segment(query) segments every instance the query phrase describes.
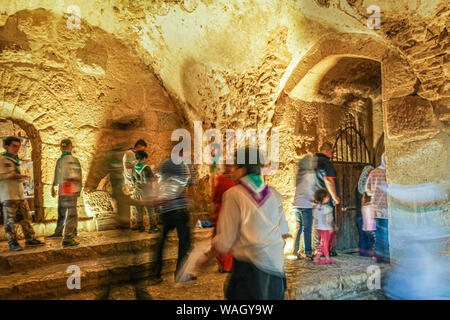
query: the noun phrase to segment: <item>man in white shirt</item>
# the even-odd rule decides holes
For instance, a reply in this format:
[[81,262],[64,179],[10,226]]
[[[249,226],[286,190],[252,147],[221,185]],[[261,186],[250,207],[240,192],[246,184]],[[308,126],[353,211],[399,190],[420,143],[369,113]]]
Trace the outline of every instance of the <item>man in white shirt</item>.
[[[240,299],[263,300],[275,300],[284,299],[286,287],[286,281],[284,269],[284,251],[285,239],[290,236],[282,205],[282,197],[275,189],[268,186],[261,179],[261,167],[259,151],[253,148],[245,148],[245,163],[234,165],[231,172],[231,178],[239,183],[225,192],[223,196],[223,204],[218,222],[217,235],[213,238],[211,250],[205,254],[209,260],[218,254],[227,253],[231,248],[234,261],[233,270],[226,291],[226,298],[232,300]],[[256,164],[251,164],[250,154],[254,152],[258,160]],[[199,261],[199,265],[206,264]]]
[[18,156],[21,144],[21,140],[16,137],[9,137],[4,140],[4,149],[7,151],[0,156],[0,202],[2,203],[4,215],[4,226],[10,250],[15,251],[19,251],[23,249],[18,242],[17,235],[15,231],[14,224],[19,223],[22,227],[27,246],[41,245],[45,244],[35,238],[35,233],[31,224],[31,217],[29,212],[29,208],[24,195],[23,180],[29,178],[20,173],[20,162]]

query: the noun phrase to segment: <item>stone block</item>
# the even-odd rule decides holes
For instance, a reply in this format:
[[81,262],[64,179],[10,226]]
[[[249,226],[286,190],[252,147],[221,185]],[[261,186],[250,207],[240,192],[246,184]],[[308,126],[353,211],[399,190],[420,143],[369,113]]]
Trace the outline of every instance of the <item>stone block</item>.
[[438,182],[447,180],[449,175],[449,161],[448,156],[449,138],[447,134],[441,133],[434,138],[420,141],[409,142],[404,140],[398,141],[386,140],[386,150],[385,154],[386,158],[387,177],[388,181],[398,184],[409,185],[426,183],[431,182]]
[[415,92],[415,87],[417,80],[415,76],[412,71],[412,68],[403,60],[396,55],[390,53],[382,62],[382,97],[385,101],[389,99],[401,97],[406,96]]
[[145,125],[145,127],[149,129],[150,130],[158,130],[158,118],[157,111],[150,110],[150,108],[144,108],[143,113],[143,117]]
[[53,183],[54,176],[54,172],[57,160],[56,158],[43,158],[41,164],[41,170],[42,174],[41,179],[44,184],[49,184]]
[[56,220],[58,216],[57,207],[45,207],[44,210],[44,215],[45,221],[54,220]]
[[56,145],[46,143],[42,143],[42,147],[41,151],[42,153],[42,157],[48,158],[57,159],[59,158],[61,153],[60,149],[59,144],[54,144]]
[[108,299],[111,300],[136,300],[136,291],[134,286],[132,285],[124,285],[122,286],[118,286],[113,288],[110,293]]
[[157,128],[155,128],[155,130],[162,131],[172,131],[178,128],[182,128],[180,122],[176,113],[169,113],[156,111],[157,118]]
[[439,121],[441,121],[447,128],[450,127],[450,98],[445,98],[433,102],[434,107],[435,109],[435,113]]
[[[49,184],[44,184],[43,189],[43,199],[44,197],[43,205],[46,209],[52,207],[56,208],[58,204],[58,199],[51,196],[51,190],[52,186]],[[45,210],[46,212],[48,211],[46,210]]]
[[385,102],[385,115],[388,138],[390,139],[403,137],[404,139],[419,140],[425,137],[429,137],[438,133],[439,129],[434,115],[433,108],[430,102],[417,96],[405,96],[407,97],[393,99]]

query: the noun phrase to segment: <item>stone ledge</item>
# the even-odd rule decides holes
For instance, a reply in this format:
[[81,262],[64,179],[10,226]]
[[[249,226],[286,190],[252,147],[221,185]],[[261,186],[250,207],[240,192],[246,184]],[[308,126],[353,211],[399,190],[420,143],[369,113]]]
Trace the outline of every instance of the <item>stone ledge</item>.
[[[147,278],[152,275],[155,260],[154,253],[150,250],[150,246],[144,246],[140,252],[128,246],[127,239],[123,239],[122,243],[114,242],[112,247],[107,247],[101,248],[106,256],[95,255],[93,247],[86,246],[62,249],[38,248],[22,253],[2,253],[1,255],[15,256],[26,255],[29,263],[37,256],[35,251],[48,252],[59,252],[66,261],[54,265],[55,261],[46,261],[45,256],[40,256],[44,259],[38,259],[39,264],[34,264],[35,269],[22,271],[0,276],[0,299],[52,299],[75,293],[68,289],[66,283],[69,276],[66,269],[71,265],[77,265],[81,271],[81,285],[85,293],[105,286]],[[178,252],[178,241],[173,232],[169,237],[164,253],[163,272],[169,273],[174,271]],[[193,244],[209,240],[211,235],[211,229],[201,229],[193,232]],[[130,235],[131,238],[150,238],[157,240],[156,235],[144,235],[135,233]],[[98,241],[107,236],[109,232],[104,232]],[[116,249],[116,251],[109,251],[110,248]]]
[[[0,272],[4,274],[28,270],[50,265],[104,257],[133,252],[137,253],[149,250],[157,244],[160,234],[153,234],[133,232],[126,230],[112,230],[101,232],[82,232],[77,239],[81,245],[70,248],[63,248],[61,244],[62,239],[45,239],[46,244],[42,247],[31,248],[18,252],[10,252],[6,242],[0,243]],[[212,233],[212,228],[207,229],[194,229],[192,236],[194,241],[200,241],[210,238]],[[175,231],[171,231],[168,236],[167,243],[169,245],[177,246],[178,240]]]
[[354,256],[346,254],[339,254],[339,256],[334,258],[337,262],[335,265],[315,265],[310,261],[301,260],[287,261],[286,271],[289,285],[286,295],[286,299],[297,300],[322,300],[337,299],[340,297],[351,294],[355,292],[367,291],[368,267],[374,265],[379,267],[381,271],[381,276],[390,269],[390,265],[382,264],[377,264],[366,257]]

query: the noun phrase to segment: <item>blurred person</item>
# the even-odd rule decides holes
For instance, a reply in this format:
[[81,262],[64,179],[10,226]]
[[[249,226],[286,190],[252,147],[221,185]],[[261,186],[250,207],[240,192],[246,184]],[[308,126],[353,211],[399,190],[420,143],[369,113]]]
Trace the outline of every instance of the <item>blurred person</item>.
[[363,230],[362,204],[363,197],[367,196],[367,199],[371,199],[365,194],[366,190],[365,188],[368,176],[370,171],[374,169],[374,167],[370,165],[366,165],[363,169],[360,175],[357,186],[355,191],[356,201],[356,220],[358,228],[359,236],[359,254],[362,256],[372,256],[373,254],[369,252],[374,245],[372,235],[369,236],[367,232]]
[[216,143],[215,143],[211,145],[211,154],[213,157],[213,162],[211,168],[213,173],[220,174],[221,170],[222,172],[221,163],[222,155],[221,148],[220,144]]
[[[330,249],[334,246],[333,242],[334,240],[332,236],[334,225],[333,217],[332,212],[332,208],[329,204],[330,200],[330,197],[326,189],[320,189],[315,192],[314,197],[315,203],[313,207],[314,227],[319,236],[320,243],[317,249],[317,252],[314,258],[313,264],[333,264],[337,262],[330,258]],[[322,254],[325,258],[325,260],[321,260]]]
[[[197,261],[197,268],[202,269],[214,257],[232,250],[234,267],[232,272],[227,281],[225,291],[226,298],[230,300],[250,299],[255,300],[280,300],[284,299],[286,287],[286,279],[284,269],[284,253],[285,239],[290,236],[282,205],[282,197],[275,189],[265,184],[261,178],[261,170],[262,160],[257,149],[247,147],[238,151],[236,155],[243,152],[245,156],[245,162],[236,164],[232,166],[231,177],[238,184],[226,191],[223,195],[223,203],[217,226],[217,233],[212,241],[212,247]],[[248,155],[256,154],[257,163],[253,164]]]
[[164,201],[158,211],[161,216],[163,226],[162,235],[158,245],[155,269],[155,275],[152,281],[156,284],[162,282],[161,274],[163,254],[164,248],[168,233],[172,230],[176,228],[179,241],[178,252],[178,256],[175,273],[175,282],[184,282],[196,280],[196,276],[192,274],[180,279],[178,273],[190,249],[191,243],[191,231],[189,225],[189,215],[188,208],[191,204],[191,199],[188,198],[188,187],[193,184],[193,179],[190,168],[184,163],[176,164],[169,158],[163,162],[158,173],[160,177],[159,197]]
[[371,205],[374,215],[376,223],[375,244],[375,257],[378,262],[384,262],[389,263],[390,259],[389,246],[388,222],[387,201],[387,186],[386,175],[385,158],[383,153],[381,160],[381,165],[370,172],[366,184],[366,194],[371,197]]
[[9,247],[11,251],[19,251],[24,249],[19,245],[15,228],[15,223],[19,223],[22,227],[23,232],[26,240],[25,244],[28,246],[43,245],[44,243],[36,239],[34,230],[31,224],[31,218],[28,205],[24,195],[23,180],[29,178],[20,172],[20,162],[18,155],[22,141],[17,137],[9,136],[4,141],[4,149],[7,151],[0,156],[0,202],[2,203],[4,218],[4,227]]
[[108,151],[106,155],[106,160],[108,172],[111,184],[112,192],[112,198],[116,201],[118,214],[117,217],[118,229],[130,229],[130,205],[131,205],[129,196],[124,193],[124,180],[125,175],[123,171],[123,160],[124,156],[123,151],[123,146],[117,146]]
[[[214,211],[212,216],[212,220],[214,225],[213,236],[215,236],[217,232],[217,225],[221,210],[222,206],[222,200],[224,192],[225,192],[236,184],[231,178],[230,174],[232,167],[231,165],[224,165],[224,172],[216,177],[215,182],[215,186],[213,195]],[[233,263],[233,259],[231,251],[220,255],[216,256],[218,263],[220,273],[231,272]]]
[[[146,162],[148,159],[148,154],[144,151],[140,150],[135,153],[137,162],[134,166],[132,173],[132,181],[134,192],[134,199],[139,200],[143,200],[145,196],[144,192],[148,190],[152,183],[154,175],[150,167]],[[133,230],[137,230],[141,232],[145,231],[145,228],[143,224],[143,216],[145,212],[148,216],[149,224],[149,233],[151,233],[159,231],[157,224],[155,213],[155,209],[152,207],[136,206],[136,216],[132,217],[131,228]]]
[[362,226],[362,230],[366,235],[367,238],[370,245],[367,249],[367,256],[371,256],[372,260],[376,261],[375,255],[376,232],[375,234],[376,227],[376,223],[373,209],[372,208],[371,199],[364,191],[362,199],[362,209],[361,207],[362,215],[362,219],[363,221]]
[[62,153],[61,157],[57,160],[51,192],[54,198],[58,195],[58,214],[57,225],[54,233],[48,238],[55,238],[62,237],[64,230],[64,237],[62,243],[63,247],[70,246],[75,246],[80,244],[73,239],[77,234],[77,225],[78,221],[77,206],[77,200],[80,195],[82,186],[82,172],[80,163],[78,159],[72,155],[73,147],[72,143],[70,139],[63,139],[60,144],[60,149]]
[[135,144],[134,148],[131,148],[126,151],[123,156],[123,168],[124,186],[125,192],[129,195],[133,194],[132,173],[134,167],[137,162],[136,155],[136,151],[145,151],[147,144],[143,139],[139,139]]
[[[154,194],[144,200],[138,200],[132,199],[129,194],[125,194],[124,177],[124,163],[123,165],[124,152],[128,149],[124,143],[114,143],[113,145],[109,145],[103,151],[98,153],[94,158],[91,165],[91,169],[86,180],[86,185],[83,192],[88,193],[96,191],[98,187],[98,181],[107,175],[111,185],[111,195],[116,205],[117,211],[116,220],[118,229],[130,229],[130,206],[156,206],[160,202]],[[103,141],[108,138],[104,136],[99,139]]]
[[[315,169],[316,175],[316,190],[321,189],[326,189],[331,197],[329,204],[332,209],[333,219],[335,222],[335,205],[340,204],[339,191],[339,186],[336,180],[337,178],[337,174],[335,169],[330,159],[333,154],[333,146],[330,142],[326,142],[322,144],[319,150],[320,152],[315,154],[318,159],[318,164]],[[330,252],[330,256],[338,256],[333,246]],[[331,236],[333,239],[332,243],[336,244],[336,234],[334,231]],[[315,246],[317,249],[317,236],[315,239]]]
[[395,245],[395,262],[384,277],[383,286],[384,292],[389,299],[410,300],[450,300],[450,262],[448,241],[450,236],[450,231],[448,223],[448,181],[443,183],[432,182],[421,184],[410,185],[388,184],[388,192],[390,199],[391,226],[389,231],[391,243]]
[[210,176],[211,190],[211,194],[214,194],[215,185],[216,181],[216,176],[220,175],[223,170],[223,164],[221,163],[223,156],[222,157],[221,147],[219,143],[212,143],[210,147],[210,155],[212,158],[212,164],[210,168]]
[[[313,217],[312,210],[316,185],[316,175],[314,170],[317,166],[317,157],[310,155],[305,155],[298,163],[298,170],[296,178],[296,190],[294,200],[294,210],[299,226],[295,241],[293,254],[299,258],[302,257],[309,260],[313,259],[311,243]],[[302,232],[304,236],[304,254],[302,255],[299,250],[300,239]]]

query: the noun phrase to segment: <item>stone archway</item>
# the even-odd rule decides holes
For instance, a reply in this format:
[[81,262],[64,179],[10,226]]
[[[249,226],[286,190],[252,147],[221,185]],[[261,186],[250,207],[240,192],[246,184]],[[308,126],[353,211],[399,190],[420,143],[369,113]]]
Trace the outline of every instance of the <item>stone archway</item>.
[[[433,107],[433,103],[418,95],[421,83],[406,59],[403,58],[400,52],[389,47],[382,41],[368,35],[358,34],[336,34],[325,37],[312,47],[299,63],[292,70],[279,97],[281,105],[287,97],[294,100],[298,98],[308,99],[317,93],[317,85],[326,71],[331,69],[335,63],[344,57],[371,59],[381,63],[381,100],[383,116],[383,133],[385,140],[385,150],[388,182],[406,185],[417,184],[433,181],[442,182],[448,174],[447,159],[448,137],[445,133],[445,128],[439,121],[439,112]],[[407,172],[406,168],[416,168],[419,160],[421,167],[433,167],[432,172],[425,170],[419,170],[413,173]],[[395,214],[391,209],[391,200],[389,200],[390,227],[396,224]],[[302,85],[302,79],[307,79],[309,87]],[[438,165],[431,163],[432,158],[436,158]],[[415,206],[416,213],[420,211],[419,206]],[[308,107],[299,103],[297,105]],[[309,118],[309,123],[314,124]],[[394,249],[391,254],[396,254]]]
[[36,222],[40,222],[44,221],[43,192],[41,158],[41,147],[42,143],[40,138],[39,131],[30,122],[30,117],[25,114],[21,109],[4,102],[0,100],[0,117],[11,120],[27,133],[26,134],[31,143],[32,148],[32,152],[31,156],[33,164],[34,195],[34,202],[35,218]]
[[[130,44],[110,33],[83,20],[80,29],[69,29],[63,16],[41,8],[34,10],[21,10],[8,17],[0,30],[0,65],[0,116],[21,121],[36,132],[27,134],[39,136],[39,146],[32,148],[39,152],[38,159],[40,176],[34,180],[40,184],[40,194],[41,220],[54,221],[57,216],[57,198],[52,198],[50,192],[56,162],[60,155],[59,144],[62,139],[70,138],[73,142],[75,155],[81,162],[84,186],[96,185],[105,174],[102,155],[119,144],[129,149],[140,138],[147,141],[152,164],[157,165],[170,153],[170,136],[172,131],[181,126],[175,107],[151,68]],[[93,214],[85,205],[83,197],[90,199],[89,193],[83,192],[78,203],[78,215],[84,221],[91,221]],[[104,201],[95,198],[88,202]],[[111,204],[106,201],[105,207]]]
[[326,69],[331,67],[337,58],[345,56],[348,57],[356,57],[370,59],[380,62],[382,66],[382,82],[383,88],[382,92],[384,101],[391,99],[408,95],[417,91],[416,86],[417,80],[406,60],[401,57],[399,53],[387,47],[385,43],[376,39],[372,36],[361,34],[337,34],[326,36],[310,49],[303,59],[299,62],[290,75],[283,89],[287,94],[291,94],[300,81],[312,71],[319,77]]

